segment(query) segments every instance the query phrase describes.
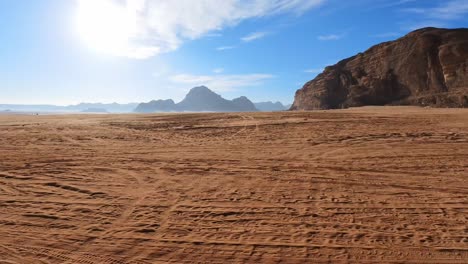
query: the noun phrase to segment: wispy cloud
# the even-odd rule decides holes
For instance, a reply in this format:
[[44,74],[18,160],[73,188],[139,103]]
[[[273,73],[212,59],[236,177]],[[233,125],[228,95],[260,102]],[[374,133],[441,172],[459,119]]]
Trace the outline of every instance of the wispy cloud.
[[224,72],[224,68],[215,68],[217,69],[213,69],[213,73],[219,74],[220,73]]
[[303,71],[306,73],[311,73],[315,74],[322,73],[324,70],[324,68],[315,68],[313,69],[307,69]]
[[[270,16],[275,16],[287,13],[301,14],[322,4],[325,0],[230,0],[223,1],[215,0],[180,0],[176,1],[160,0],[102,0],[98,1],[84,0],[76,0],[79,4],[83,4],[92,9],[94,5],[101,6],[103,1],[108,6],[117,6],[120,10],[124,8],[125,12],[118,12],[124,15],[129,24],[135,27],[127,41],[125,50],[121,48],[119,56],[143,59],[162,53],[176,50],[186,41],[200,38],[213,33],[218,34],[220,30],[237,25],[245,20]],[[105,17],[106,9],[95,7],[93,13],[103,12],[102,17]],[[104,23],[96,26],[108,25],[106,19],[96,19],[95,23]]]
[[432,27],[443,28],[447,27],[447,23],[445,21],[433,20],[421,20],[423,21],[414,22],[403,26],[403,29],[412,31],[415,30],[427,27]]
[[383,33],[372,35],[371,36],[371,37],[380,38],[389,38],[401,36],[401,34],[396,32],[385,32],[387,33]]
[[428,18],[444,20],[452,20],[461,18],[465,17],[468,13],[468,1],[464,0],[451,0],[447,1],[444,1],[444,3],[436,7],[428,8],[410,8],[402,9],[402,11],[417,14],[421,14]]
[[414,7],[410,8],[405,8],[400,10],[407,13],[421,14],[424,14],[427,10],[423,8],[419,8]]
[[378,3],[375,3],[376,1],[375,0],[371,1],[376,4],[369,9],[377,9],[388,8],[405,5],[411,3],[418,1],[416,0],[405,0],[393,1],[395,0],[387,1],[380,1],[383,3],[376,2]]
[[327,35],[321,35],[317,37],[318,40],[323,41],[330,41],[339,40],[343,38],[344,36],[344,34],[339,35],[337,34],[331,34]]
[[252,33],[247,35],[241,38],[242,41],[245,42],[249,42],[263,38],[269,34],[268,32],[254,32]]
[[234,46],[220,46],[222,47],[217,47],[216,50],[221,51],[223,51],[233,49],[237,47]]
[[413,14],[415,17],[416,22],[408,23],[402,28],[412,30],[430,26],[435,27],[446,27],[449,23],[451,21],[464,18],[468,15],[468,1],[464,0],[448,0],[442,2],[438,5],[433,7],[417,7],[407,8],[401,9],[401,12]]
[[241,88],[252,87],[260,86],[267,80],[274,78],[274,75],[268,74],[254,74],[232,75],[201,75],[183,74],[179,74],[168,77],[170,81],[176,84],[182,84],[191,87],[199,85],[204,85],[208,86],[212,90],[220,92],[233,91],[237,90]]
[[215,37],[220,37],[223,35],[220,33],[210,33],[206,34],[206,37],[217,38]]

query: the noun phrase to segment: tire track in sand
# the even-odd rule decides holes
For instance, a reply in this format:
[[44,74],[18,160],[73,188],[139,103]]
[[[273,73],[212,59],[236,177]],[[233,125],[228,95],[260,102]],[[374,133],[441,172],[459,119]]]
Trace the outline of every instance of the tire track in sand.
[[[110,226],[100,236],[93,238],[89,240],[77,250],[73,251],[68,261],[62,263],[87,263],[91,254],[91,250],[95,244],[106,239],[110,237],[116,233],[122,228],[132,215],[139,204],[141,204],[150,193],[151,190],[143,179],[141,175],[128,170],[118,169],[121,173],[119,174],[123,174],[131,176],[135,180],[135,185],[131,187],[136,195],[129,203],[127,203],[124,209],[118,217],[113,220]],[[114,261],[110,261],[109,263],[114,263]]]

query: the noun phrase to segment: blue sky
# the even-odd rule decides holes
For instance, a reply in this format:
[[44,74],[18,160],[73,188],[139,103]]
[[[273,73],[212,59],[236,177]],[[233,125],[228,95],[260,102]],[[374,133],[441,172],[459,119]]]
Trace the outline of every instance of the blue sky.
[[82,102],[136,102],[172,98],[180,101],[190,88],[204,84],[229,99],[244,95],[255,101],[280,101],[291,104],[296,90],[313,78],[326,66],[365,50],[374,44],[398,38],[415,29],[428,26],[452,28],[468,27],[468,0],[224,0],[39,0],[35,1],[17,0],[0,0],[0,103],[40,104],[44,103],[64,105]]

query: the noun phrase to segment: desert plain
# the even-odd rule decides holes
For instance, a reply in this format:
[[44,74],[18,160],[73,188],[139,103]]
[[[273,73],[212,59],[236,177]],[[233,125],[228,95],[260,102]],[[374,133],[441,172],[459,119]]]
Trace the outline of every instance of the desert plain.
[[265,113],[224,113],[121,115],[0,115],[0,263],[272,263],[468,263],[468,110],[406,107],[366,107],[345,110]]

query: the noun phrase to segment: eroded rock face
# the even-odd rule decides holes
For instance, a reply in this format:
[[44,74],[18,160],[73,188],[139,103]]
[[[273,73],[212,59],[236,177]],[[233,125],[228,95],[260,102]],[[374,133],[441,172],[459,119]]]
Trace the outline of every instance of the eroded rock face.
[[370,105],[411,105],[445,107],[468,107],[468,29],[447,29],[425,28],[413,32],[395,41],[383,43],[375,46],[365,52],[341,61],[335,65],[327,67],[323,72],[296,92],[294,103],[290,110],[334,109]]

